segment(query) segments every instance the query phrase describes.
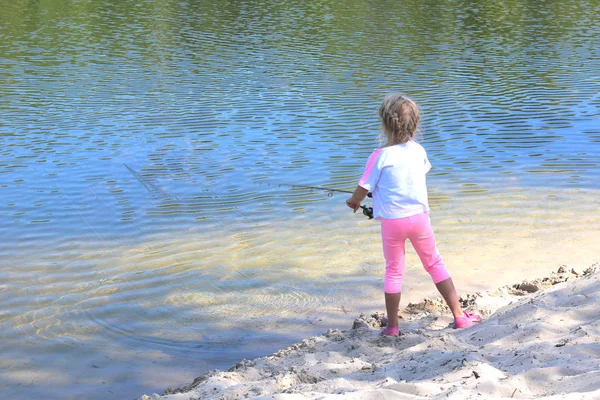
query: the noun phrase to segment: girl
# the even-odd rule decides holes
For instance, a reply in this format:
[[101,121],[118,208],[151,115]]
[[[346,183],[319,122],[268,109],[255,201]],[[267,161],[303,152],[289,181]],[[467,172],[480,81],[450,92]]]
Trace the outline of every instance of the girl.
[[425,175],[431,168],[425,149],[413,140],[418,128],[419,118],[419,109],[414,101],[402,94],[388,94],[379,106],[379,115],[381,120],[384,146],[374,151],[368,159],[364,172],[354,193],[346,202],[347,206],[356,212],[369,191],[372,192],[374,217],[380,220],[384,255],[386,262],[386,270],[384,283],[385,301],[388,320],[387,327],[380,332],[384,336],[398,336],[398,313],[403,278],[405,270],[405,240],[410,240],[422,263],[454,315],[454,328],[465,328],[481,320],[480,316],[464,312],[461,308],[453,282],[437,249],[428,213],[429,209]]

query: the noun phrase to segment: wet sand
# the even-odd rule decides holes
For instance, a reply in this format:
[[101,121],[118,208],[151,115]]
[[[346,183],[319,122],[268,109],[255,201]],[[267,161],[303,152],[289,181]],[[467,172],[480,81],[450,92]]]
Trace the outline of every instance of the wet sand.
[[458,330],[452,329],[451,315],[440,298],[432,298],[409,304],[401,313],[401,335],[396,338],[379,336],[383,313],[379,312],[359,316],[347,330],[331,329],[322,335],[311,337],[268,356],[239,362],[226,371],[212,370],[199,377],[190,385],[177,389],[168,389],[165,395],[143,395],[140,400],[158,400],[209,399],[230,400],[243,398],[288,400],[307,399],[506,399],[510,398],[579,399],[596,399],[600,397],[600,311],[597,306],[600,299],[600,268],[597,262],[584,270],[564,265],[549,276],[460,297],[464,307],[485,317],[482,322],[471,327]]

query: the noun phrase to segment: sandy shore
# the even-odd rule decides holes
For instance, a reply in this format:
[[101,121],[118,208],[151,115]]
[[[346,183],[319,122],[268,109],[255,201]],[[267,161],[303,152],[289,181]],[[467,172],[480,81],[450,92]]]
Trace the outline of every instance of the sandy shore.
[[156,399],[279,399],[284,400],[307,399],[522,399],[533,398],[556,399],[600,399],[600,264],[595,264],[584,271],[578,271],[564,265],[548,277],[502,287],[492,291],[464,296],[461,300],[465,307],[482,315],[485,321],[475,326],[460,330],[453,330],[451,316],[441,299],[425,299],[417,304],[409,304],[401,315],[401,336],[396,338],[379,337],[382,312],[359,316],[349,330],[331,330],[320,336],[312,337],[269,356],[240,362],[226,371],[210,370],[188,386],[174,390],[169,389],[165,395],[144,395],[141,400]]

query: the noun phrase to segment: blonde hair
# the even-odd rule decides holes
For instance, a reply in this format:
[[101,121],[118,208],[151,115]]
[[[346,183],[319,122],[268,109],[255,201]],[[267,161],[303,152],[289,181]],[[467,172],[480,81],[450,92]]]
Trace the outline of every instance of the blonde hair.
[[408,142],[414,137],[418,130],[418,126],[420,118],[420,113],[417,104],[410,98],[402,94],[397,93],[393,93],[385,96],[379,108],[378,114],[381,120],[382,128],[382,133],[380,140],[384,146],[391,146]]

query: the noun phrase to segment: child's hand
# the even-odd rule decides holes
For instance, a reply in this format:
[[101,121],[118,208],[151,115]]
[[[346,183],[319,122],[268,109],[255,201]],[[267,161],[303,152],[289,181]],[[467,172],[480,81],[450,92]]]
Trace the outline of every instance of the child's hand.
[[353,197],[351,197],[346,200],[346,205],[350,208],[355,212],[359,209],[360,205],[360,201],[356,201]]

